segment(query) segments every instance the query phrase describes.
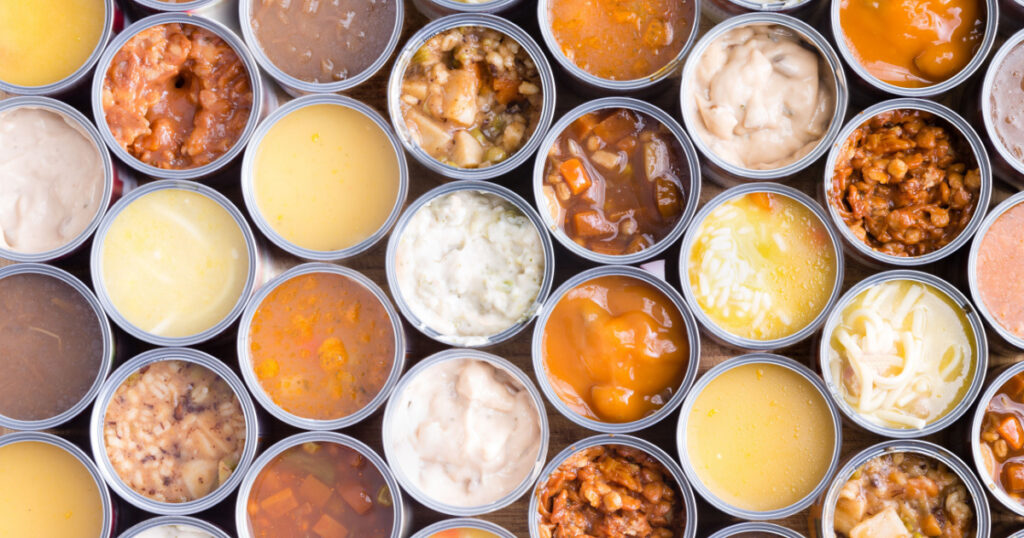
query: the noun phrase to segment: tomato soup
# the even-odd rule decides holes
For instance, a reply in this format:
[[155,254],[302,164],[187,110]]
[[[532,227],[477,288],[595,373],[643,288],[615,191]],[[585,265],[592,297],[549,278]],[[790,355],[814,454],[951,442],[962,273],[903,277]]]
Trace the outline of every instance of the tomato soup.
[[652,285],[633,277],[613,275],[594,278],[570,290],[557,303],[544,327],[543,344],[545,369],[549,380],[559,398],[576,413],[594,420],[618,423],[632,422],[654,413],[669,401],[683,382],[689,361],[689,337],[682,315],[670,299]]
[[978,290],[981,299],[997,323],[1018,338],[1024,338],[1024,236],[1020,233],[1024,226],[1024,203],[1020,203],[1008,209],[994,221],[982,238],[977,257]]
[[299,417],[317,420],[332,420],[351,415],[364,407],[379,393],[391,372],[395,353],[395,336],[388,312],[379,299],[365,286],[346,276],[332,273],[310,273],[296,276],[280,284],[264,298],[255,313],[250,327],[248,344],[252,367],[263,390],[283,410]]
[[19,86],[37,87],[56,83],[70,76],[86,63],[98,45],[107,19],[105,0],[15,0],[0,2],[0,80]]
[[384,476],[367,458],[352,448],[332,442],[308,442],[287,449],[268,463],[257,476],[248,499],[247,508],[252,535],[256,538],[275,538],[285,536],[305,536],[325,538],[358,537],[390,537],[394,523],[393,497]]

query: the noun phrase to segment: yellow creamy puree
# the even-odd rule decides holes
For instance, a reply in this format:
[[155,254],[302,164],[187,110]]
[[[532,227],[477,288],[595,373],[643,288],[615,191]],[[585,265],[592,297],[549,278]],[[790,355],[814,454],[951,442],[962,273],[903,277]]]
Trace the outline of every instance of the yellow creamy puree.
[[98,44],[104,28],[107,16],[104,0],[11,0],[0,2],[0,80],[20,86],[43,86],[61,81],[75,72],[87,61]]

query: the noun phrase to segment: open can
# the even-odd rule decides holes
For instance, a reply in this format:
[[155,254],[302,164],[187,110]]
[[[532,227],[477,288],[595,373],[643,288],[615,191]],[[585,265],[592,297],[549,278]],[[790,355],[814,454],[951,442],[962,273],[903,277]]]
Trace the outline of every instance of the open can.
[[208,534],[215,538],[231,538],[226,532],[211,523],[194,517],[186,516],[161,516],[146,520],[135,525],[120,534],[118,538],[134,538],[144,532],[163,527],[171,526],[176,527],[184,527],[190,530],[200,531]]

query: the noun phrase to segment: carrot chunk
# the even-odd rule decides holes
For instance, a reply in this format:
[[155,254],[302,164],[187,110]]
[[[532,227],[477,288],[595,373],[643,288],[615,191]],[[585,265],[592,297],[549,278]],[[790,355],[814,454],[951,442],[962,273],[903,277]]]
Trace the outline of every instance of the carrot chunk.
[[1011,493],[1024,493],[1024,464],[1018,463],[1010,463],[1002,467],[1002,482],[1006,489]]
[[616,232],[616,226],[608,221],[596,211],[592,210],[584,210],[574,214],[573,219],[575,230],[578,236],[587,238],[611,236]]
[[519,99],[519,93],[518,88],[520,84],[518,78],[506,76],[500,76],[493,79],[493,86],[495,93],[495,98],[500,104],[504,105]]
[[1001,391],[1015,399],[1020,399],[1024,394],[1024,374],[1019,374],[1010,378],[1003,387]]
[[320,509],[327,504],[332,494],[332,489],[319,480],[311,474],[306,476],[299,488],[299,492],[300,496],[311,504],[315,508]]
[[345,538],[349,533],[347,528],[327,514],[323,514],[311,530],[316,534],[324,538]]
[[752,193],[748,195],[755,204],[768,211],[773,210],[774,200],[774,196],[772,193],[760,192]]
[[273,517],[277,518],[282,517],[299,507],[299,503],[294,494],[291,488],[286,488],[264,499],[260,504],[260,508]]
[[680,211],[681,199],[681,195],[677,186],[673,183],[663,178],[660,178],[655,181],[656,199],[656,204],[661,217],[667,220],[675,217]]
[[366,514],[372,507],[372,501],[370,497],[360,485],[356,483],[344,484],[339,489],[339,493],[349,506],[359,514]]
[[638,121],[635,115],[630,111],[623,109],[606,118],[594,128],[594,134],[601,138],[608,145],[614,145],[620,140],[630,135],[639,130]]
[[1014,450],[1020,450],[1024,445],[1024,431],[1016,418],[1012,416],[1006,416],[1000,423],[997,429],[998,432]]
[[592,183],[582,162],[576,158],[572,158],[565,161],[559,165],[559,170],[569,187],[574,196],[588,190]]
[[575,138],[582,141],[586,136],[590,134],[598,123],[598,116],[594,113],[588,113],[575,120],[571,126],[572,131]]

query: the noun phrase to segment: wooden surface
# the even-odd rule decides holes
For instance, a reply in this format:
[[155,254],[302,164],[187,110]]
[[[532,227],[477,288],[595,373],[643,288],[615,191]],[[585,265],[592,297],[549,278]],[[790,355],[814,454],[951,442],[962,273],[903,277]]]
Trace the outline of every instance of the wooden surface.
[[[574,442],[595,433],[577,426],[546,404],[551,426],[549,458]],[[530,354],[531,325],[514,339],[487,350],[507,358],[534,378]],[[524,496],[510,507],[481,517],[502,525],[521,537],[527,537],[528,496]],[[386,242],[382,241],[367,253],[342,263],[363,272],[386,289],[384,250]],[[391,61],[374,78],[348,94],[373,106],[386,117],[385,88],[391,65]],[[673,456],[677,456],[674,434],[678,417],[678,410],[657,425],[634,434],[656,443]],[[964,281],[966,252],[962,251],[944,261],[923,269],[950,280],[969,295]],[[429,171],[409,158],[411,186],[407,204],[446,179]],[[973,468],[966,446],[967,432],[962,421],[929,439],[954,450]],[[428,339],[406,324],[408,343],[407,369],[420,359],[445,347]],[[556,288],[569,277],[593,265],[571,254],[556,243]],[[847,422],[843,429],[843,458],[884,439],[863,431]],[[704,536],[735,520],[712,508],[698,497],[698,536]],[[701,335],[701,373],[719,363],[744,352],[720,346]],[[361,439],[381,451],[380,428],[382,410],[362,423],[342,431]],[[531,177],[532,159],[520,169],[495,181],[532,200]],[[261,410],[262,428],[261,451],[272,443],[299,431],[272,419]],[[793,347],[776,351],[818,370],[816,336]],[[573,85],[556,69],[559,88],[556,117],[589,98],[571,91]],[[195,347],[213,354],[238,370],[232,332],[216,342]],[[212,509],[199,515],[215,522],[234,534],[233,514],[235,499],[233,495]],[[88,451],[87,412],[56,432],[77,443]],[[114,497],[117,508],[117,533],[150,516]],[[784,181],[815,197],[822,176],[819,166]],[[128,337],[118,329],[118,353],[115,366],[151,347]],[[421,506],[405,496],[412,515],[412,531],[446,517]],[[647,98],[678,118],[677,84],[670,84],[662,93]],[[58,264],[89,283],[87,249]],[[244,209],[238,186],[238,172],[234,171],[213,184]],[[270,254],[270,272],[275,273],[302,262],[263,242]],[[678,243],[658,258],[666,260],[666,277],[671,286],[679,287],[677,261],[679,250]],[[874,272],[847,257],[844,290]],[[1024,523],[1008,516],[993,505],[997,536],[1004,536],[1009,529],[1024,527]],[[402,43],[426,21],[408,1]],[[525,28],[540,42],[532,9],[533,2],[526,0],[531,9],[509,16]],[[992,368],[1024,359],[1024,355],[994,350],[990,358]],[[808,533],[807,511],[779,522],[804,534]],[[705,179],[700,196],[702,204],[723,190]],[[997,182],[992,206],[1014,192],[1007,184]],[[235,17],[237,12],[233,2],[225,2],[220,16]],[[873,99],[857,99],[857,104],[851,103],[848,116],[871,103]],[[951,104],[975,102],[958,95],[945,100]]]

